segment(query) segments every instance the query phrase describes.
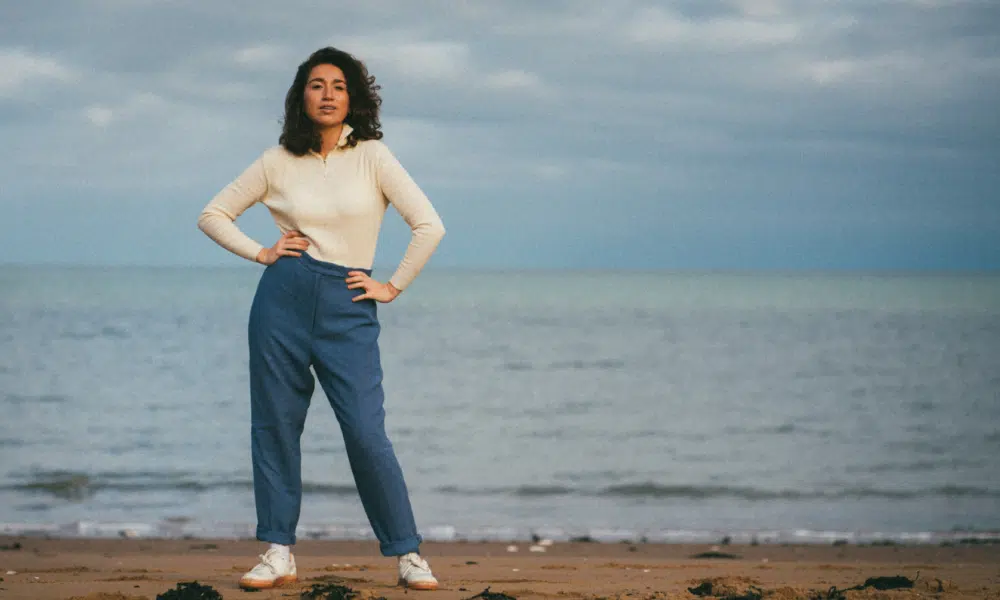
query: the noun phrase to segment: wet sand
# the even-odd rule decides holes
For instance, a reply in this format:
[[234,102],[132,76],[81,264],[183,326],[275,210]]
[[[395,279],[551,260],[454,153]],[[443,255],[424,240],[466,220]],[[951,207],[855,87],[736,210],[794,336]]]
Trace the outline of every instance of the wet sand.
[[901,575],[917,581],[913,589],[848,591],[846,598],[898,599],[921,598],[1000,600],[1000,545],[912,546],[726,545],[714,549],[738,558],[692,558],[713,549],[705,545],[557,543],[540,552],[529,552],[530,544],[518,543],[518,552],[509,552],[507,543],[424,543],[422,550],[442,584],[438,592],[410,592],[395,586],[395,560],[380,557],[373,542],[303,541],[294,548],[300,581],[288,587],[253,593],[237,588],[238,576],[253,566],[264,547],[259,542],[226,540],[50,539],[27,537],[0,537],[0,598],[39,600],[81,598],[92,600],[153,599],[182,582],[194,581],[211,586],[225,598],[296,598],[315,583],[341,583],[361,592],[363,597],[408,598],[423,596],[453,600],[470,598],[487,588],[518,598],[616,599],[695,598],[688,590],[710,580],[714,582],[712,599],[759,589],[764,598],[825,598],[831,587],[842,589],[862,584],[870,577]]

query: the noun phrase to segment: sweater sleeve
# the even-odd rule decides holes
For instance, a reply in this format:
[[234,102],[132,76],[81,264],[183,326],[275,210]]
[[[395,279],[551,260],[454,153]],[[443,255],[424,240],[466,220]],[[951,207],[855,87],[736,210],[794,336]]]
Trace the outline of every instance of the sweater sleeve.
[[445,234],[444,224],[429,200],[384,143],[376,141],[377,155],[377,174],[378,184],[382,194],[394,207],[411,229],[412,233],[411,240],[399,265],[389,282],[399,290],[405,289],[415,278],[426,264]]
[[217,194],[203,210],[197,221],[199,229],[221,246],[231,252],[248,260],[254,261],[264,246],[248,236],[235,225],[234,221],[248,208],[265,197],[268,187],[262,155],[236,179]]

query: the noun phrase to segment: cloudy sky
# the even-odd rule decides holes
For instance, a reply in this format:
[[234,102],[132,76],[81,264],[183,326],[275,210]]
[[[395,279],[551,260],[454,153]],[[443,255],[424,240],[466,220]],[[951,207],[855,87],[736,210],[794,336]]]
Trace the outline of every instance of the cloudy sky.
[[[205,203],[278,138],[283,98],[298,63],[319,46],[334,45],[362,57],[382,86],[385,140],[438,208],[449,232],[431,264],[438,267],[712,269],[1000,269],[1000,4],[993,0],[686,0],[675,2],[643,0],[373,0],[309,2],[302,0],[52,0],[0,3],[0,209],[4,246],[0,262],[95,264],[239,264],[199,232],[194,222]],[[401,219],[391,212],[383,231],[377,266],[394,266],[409,239]],[[238,223],[262,243],[273,243],[277,232],[264,207],[253,207]]]

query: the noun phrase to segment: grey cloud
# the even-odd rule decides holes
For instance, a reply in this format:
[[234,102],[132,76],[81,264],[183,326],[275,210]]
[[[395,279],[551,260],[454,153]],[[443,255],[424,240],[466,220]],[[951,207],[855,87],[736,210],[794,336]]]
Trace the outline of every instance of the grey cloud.
[[[844,218],[863,220],[872,210],[892,213],[908,203],[928,215],[955,201],[989,225],[1000,213],[991,203],[997,181],[980,174],[1000,157],[1000,32],[1000,8],[993,2],[713,0],[600,2],[593,0],[474,2],[288,2],[79,0],[53,4],[9,3],[0,22],[0,132],[19,149],[0,174],[8,182],[0,204],[31,199],[54,205],[66,186],[132,202],[155,185],[203,201],[277,137],[283,97],[298,62],[320,45],[335,44],[363,57],[382,85],[387,139],[408,168],[463,220],[476,221],[479,206],[517,189],[516,208],[553,193],[574,198],[591,228],[606,223],[635,226],[619,212],[709,223],[723,210],[746,217],[781,206],[828,215],[845,206]],[[867,210],[825,186],[866,194]],[[560,199],[537,216],[558,222]],[[949,198],[928,190],[957,186]],[[899,184],[888,190],[876,173]],[[53,144],[73,151],[53,154]]]

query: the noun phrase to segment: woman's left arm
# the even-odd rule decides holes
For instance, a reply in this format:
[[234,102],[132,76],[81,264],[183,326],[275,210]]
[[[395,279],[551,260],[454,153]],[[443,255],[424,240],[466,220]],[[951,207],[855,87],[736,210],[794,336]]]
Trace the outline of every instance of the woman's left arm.
[[412,230],[411,240],[399,265],[388,283],[401,292],[410,284],[429,260],[445,233],[443,222],[427,197],[417,185],[384,143],[375,141],[378,185],[386,199],[393,205]]

